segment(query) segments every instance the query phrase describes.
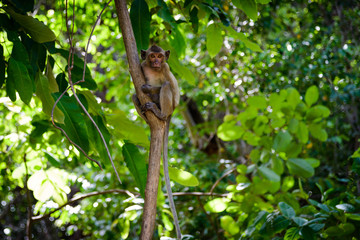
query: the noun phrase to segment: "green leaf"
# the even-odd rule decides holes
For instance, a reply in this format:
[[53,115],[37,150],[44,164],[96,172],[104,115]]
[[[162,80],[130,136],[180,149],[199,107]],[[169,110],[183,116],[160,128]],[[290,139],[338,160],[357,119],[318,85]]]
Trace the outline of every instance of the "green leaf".
[[211,58],[215,57],[220,51],[222,47],[223,41],[223,39],[220,26],[218,24],[214,23],[208,25],[206,31],[206,46],[209,54]]
[[179,58],[176,52],[177,51],[171,51],[170,58],[168,59],[168,63],[170,66],[172,71],[173,71],[182,79],[186,80],[189,84],[194,85],[196,84],[196,80],[194,75],[189,68],[183,65],[179,60]]
[[237,235],[235,234],[239,233],[240,229],[238,225],[232,217],[228,215],[224,215],[226,216],[221,217],[220,222],[222,228],[231,235]]
[[283,192],[287,192],[290,189],[295,185],[295,181],[293,177],[291,176],[287,176],[284,178],[283,179],[282,187],[281,187]]
[[287,166],[291,174],[297,175],[302,177],[307,178],[313,176],[315,171],[314,170],[314,169],[308,162],[303,159],[297,158],[291,158],[287,160]]
[[193,31],[196,33],[198,32],[199,21],[198,16],[198,7],[194,6],[193,6],[191,10],[189,8],[190,21],[192,24]]
[[218,137],[224,141],[231,141],[236,140],[241,138],[244,133],[244,131],[242,127],[238,126],[236,126],[234,122],[223,122],[218,128],[218,132],[217,130]]
[[169,231],[172,231],[174,227],[173,223],[171,222],[169,218],[166,214],[162,213],[161,216],[162,216],[162,220],[166,229]]
[[312,158],[305,158],[307,159],[303,159],[314,168],[318,167],[319,165],[320,167],[320,160]]
[[[69,137],[73,141],[81,147],[85,152],[89,152],[89,141],[88,132],[84,118],[82,114],[82,109],[78,105],[77,101],[75,100],[74,96],[71,97],[64,95],[58,103],[57,105],[64,114],[65,118],[64,120],[65,126],[64,124],[64,129]],[[60,93],[52,93],[52,95],[55,100],[59,98]]]
[[284,216],[290,219],[294,217],[295,217],[295,211],[291,206],[284,202],[279,202],[278,206],[279,206],[281,213],[282,211],[283,216]]
[[24,63],[21,62],[16,60],[12,57],[11,56],[9,60],[8,73],[8,78],[7,82],[14,83],[15,88],[19,94],[21,99],[25,104],[29,104],[30,101],[32,97],[33,91],[33,82],[30,77],[27,68]]
[[299,124],[298,129],[296,133],[296,137],[300,140],[301,143],[306,144],[308,142],[309,138],[309,131],[307,126],[304,122],[300,121]]
[[[36,92],[37,97],[39,97],[42,103],[42,108],[43,112],[49,116],[51,116],[51,112],[54,104],[55,102],[52,96],[51,95],[49,84],[47,77],[40,73],[38,73],[35,80],[36,84]],[[54,120],[58,123],[64,124],[64,119],[65,117],[62,111],[61,112],[57,105],[54,111]]]
[[305,100],[306,104],[310,107],[315,103],[318,101],[319,95],[319,91],[317,87],[318,86],[312,85],[314,86],[309,87],[306,92],[305,96]]
[[149,10],[149,8],[145,0],[134,0],[132,3],[130,11],[130,17],[136,41],[136,44],[139,51],[142,49],[146,49],[149,47],[150,25],[151,16]]
[[[72,73],[71,78],[73,82],[74,83],[80,80],[82,80],[83,75],[84,61],[75,54],[74,56],[73,54],[74,60],[74,64],[73,68],[71,72]],[[79,83],[80,86],[84,88],[88,88],[90,90],[95,90],[97,87],[97,85],[93,78],[92,78],[90,70],[86,64],[85,73],[85,79],[84,77],[85,82],[83,82]],[[53,53],[58,53],[67,61],[68,61],[69,51],[64,49],[59,49],[55,48]],[[68,65],[66,68],[66,73],[67,71]]]
[[316,239],[316,235],[314,231],[309,227],[307,226],[305,226],[300,229],[300,233],[303,238],[307,240],[312,240]]
[[260,166],[258,169],[261,175],[270,181],[275,182],[280,182],[280,176],[277,174],[272,170],[264,166]]
[[28,179],[28,180],[27,184],[29,189],[33,191],[34,193],[34,197],[38,200],[42,202],[44,202],[48,200],[52,196],[54,192],[54,188],[50,181],[48,181],[45,171],[41,170],[36,172]]
[[213,213],[219,213],[224,211],[227,207],[230,200],[229,199],[221,198],[216,198],[206,203],[204,207],[206,211],[209,211]]
[[61,72],[63,73],[59,73],[56,77],[56,81],[59,89],[59,92],[64,92],[67,88],[69,84],[68,83],[66,80],[66,76],[64,72]]
[[236,0],[232,1],[235,6],[243,11],[244,11],[245,14],[254,21],[256,21],[258,17],[257,6],[255,1],[253,0]]
[[317,139],[323,142],[327,140],[328,136],[327,132],[322,128],[321,124],[312,124],[309,126],[309,130],[312,136]]
[[141,154],[139,150],[134,144],[127,143],[122,147],[122,151],[124,158],[125,162],[132,175],[134,176],[136,183],[140,190],[142,197],[144,197],[146,185],[147,173],[146,160],[143,154]]
[[124,112],[120,110],[115,110],[112,115],[108,115],[107,118],[107,122],[114,128],[110,130],[113,132],[112,133],[119,139],[124,139],[129,141],[134,144],[142,146],[146,148],[149,148],[150,143],[147,135],[144,129],[141,127],[137,125],[132,121],[130,121]]
[[271,0],[256,0],[257,3],[263,4],[267,4],[271,2]]
[[238,39],[242,42],[243,42],[245,46],[253,51],[258,52],[262,52],[262,50],[259,46],[259,45],[251,41],[246,37],[244,33],[240,32],[238,32],[230,26],[225,28],[228,32],[230,36],[236,39]]
[[285,229],[291,224],[290,220],[287,219],[283,216],[277,216],[273,222],[272,225],[272,231],[276,233],[279,232],[280,232]]
[[300,217],[293,217],[292,219],[298,226],[302,226],[307,224],[308,222],[308,220]]
[[342,203],[344,204],[340,204],[336,205],[336,208],[345,212],[351,212],[355,211],[355,207],[353,205],[346,203]]
[[317,105],[312,107],[307,111],[306,116],[306,120],[309,121],[317,121],[322,119],[323,118],[327,118],[330,114],[330,110],[326,107],[321,105]]
[[5,63],[4,56],[3,47],[4,46],[0,45],[0,88],[1,88],[5,81]]
[[288,147],[292,140],[292,138],[291,134],[287,131],[280,131],[276,136],[274,140],[273,148],[278,152],[282,152],[286,151],[287,147]]
[[33,40],[39,43],[50,42],[55,40],[56,38],[55,34],[51,31],[48,27],[38,20],[30,16],[19,14],[13,11],[12,9],[5,7],[4,10],[8,13],[9,13],[12,18],[24,28],[26,32],[30,35]]
[[184,186],[194,187],[199,185],[199,181],[198,180],[195,176],[190,173],[186,171],[181,170],[176,168],[169,167],[169,173],[170,179]]
[[299,239],[300,235],[299,234],[300,229],[296,228],[297,227],[293,227],[289,229],[288,229],[285,234],[284,239],[285,240],[295,240]]
[[350,213],[346,213],[345,216],[349,219],[356,221],[360,221],[360,214],[358,213],[353,213],[355,214]]
[[288,102],[293,108],[294,110],[295,108],[301,101],[300,95],[298,91],[294,88],[288,88],[287,90],[287,94],[288,93],[286,98]]
[[247,99],[247,104],[248,102],[249,106],[252,106],[258,109],[265,109],[267,106],[267,102],[264,96],[252,96]]

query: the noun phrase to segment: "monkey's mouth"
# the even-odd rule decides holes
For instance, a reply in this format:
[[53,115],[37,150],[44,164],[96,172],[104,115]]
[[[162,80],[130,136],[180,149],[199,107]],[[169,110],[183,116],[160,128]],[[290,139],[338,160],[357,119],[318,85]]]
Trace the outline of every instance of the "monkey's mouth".
[[153,68],[160,68],[161,67],[161,63],[157,62],[154,62],[152,65]]

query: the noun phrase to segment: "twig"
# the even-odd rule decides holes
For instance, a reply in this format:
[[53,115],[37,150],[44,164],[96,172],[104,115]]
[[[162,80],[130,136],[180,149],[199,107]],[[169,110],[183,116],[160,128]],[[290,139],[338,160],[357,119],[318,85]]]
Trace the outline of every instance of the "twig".
[[109,190],[101,191],[89,193],[74,197],[64,204],[46,214],[42,215],[34,216],[31,218],[33,222],[37,222],[47,218],[51,216],[50,215],[57,211],[61,210],[62,208],[66,206],[90,197],[100,195],[111,193],[117,193],[126,194],[130,196],[130,197],[134,197],[140,195],[137,193],[133,193],[127,190],[117,189],[113,189]]
[[231,169],[226,172],[215,182],[211,188],[210,193],[213,193],[213,191],[218,184],[219,184],[222,179],[229,175],[235,170],[236,170],[236,167],[235,167]]

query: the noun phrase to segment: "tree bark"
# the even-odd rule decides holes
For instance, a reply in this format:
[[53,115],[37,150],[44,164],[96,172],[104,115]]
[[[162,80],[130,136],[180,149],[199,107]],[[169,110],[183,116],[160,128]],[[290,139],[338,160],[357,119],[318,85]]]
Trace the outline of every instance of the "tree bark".
[[[149,163],[145,193],[145,200],[143,212],[142,226],[140,240],[151,240],[152,238],[155,226],[156,212],[157,197],[159,181],[160,167],[161,153],[165,128],[165,121],[160,120],[150,111],[145,113],[151,132],[151,137],[149,159]],[[135,39],[128,11],[126,3],[126,0],[115,0],[116,9],[121,30],[128,60],[129,65],[129,69],[136,92],[138,98],[141,104],[144,104],[151,101],[150,98],[141,91],[141,87],[145,82],[145,78],[142,71],[139,58]]]

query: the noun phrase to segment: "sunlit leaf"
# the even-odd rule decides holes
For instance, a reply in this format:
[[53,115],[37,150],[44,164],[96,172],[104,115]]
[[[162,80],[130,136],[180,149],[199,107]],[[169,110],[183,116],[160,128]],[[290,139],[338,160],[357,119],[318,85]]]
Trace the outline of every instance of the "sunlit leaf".
[[255,21],[256,21],[258,17],[257,12],[257,6],[255,0],[237,0],[233,1],[233,3],[236,7],[240,9],[250,18]]
[[214,23],[213,23],[209,25],[208,24],[206,31],[206,46],[209,54],[211,58],[215,57],[218,54],[222,47],[223,42],[222,31],[221,33],[221,28],[218,24]]
[[[33,91],[33,82],[30,77],[27,68],[24,63],[18,61],[11,57],[9,60],[9,65],[7,71],[8,71],[8,75],[7,84],[12,83],[14,87],[19,94],[21,99],[25,104],[29,104],[30,101],[32,97]],[[11,96],[10,98],[13,100]]]
[[169,167],[169,173],[170,179],[184,186],[194,187],[199,185],[199,181],[198,180],[195,176],[188,172],[180,169]]
[[[55,102],[55,101],[51,95],[51,89],[50,91],[49,81],[46,76],[40,73],[38,73],[35,80],[36,86],[36,92],[37,97],[39,97],[42,103],[42,108],[43,112],[49,116],[51,116],[52,109]],[[55,121],[62,124],[64,123],[64,119],[65,117],[62,111],[61,112],[57,105],[54,110],[54,114],[53,116]]]
[[284,239],[285,240],[295,240],[299,239],[300,235],[299,234],[299,229],[295,227],[291,227],[293,228],[288,229],[285,234]]
[[139,149],[134,145],[129,143],[127,143],[122,147],[122,151],[126,165],[135,179],[136,183],[140,190],[141,195],[144,197],[146,184],[147,174],[147,170],[146,161],[144,155],[140,153]]
[[35,41],[41,43],[53,41],[56,39],[55,34],[48,27],[38,20],[30,16],[20,14],[13,11],[12,9],[8,8],[4,8],[11,16],[14,20],[22,26],[29,34],[32,38]]
[[137,125],[132,121],[130,121],[124,112],[120,110],[115,110],[112,114],[107,116],[108,125],[109,124],[114,128],[110,130],[112,131],[112,133],[119,139],[123,139],[128,140],[133,143],[144,147],[149,148],[150,143],[147,135],[144,129],[144,128],[141,127]]
[[292,141],[292,137],[288,131],[280,131],[276,136],[274,140],[273,148],[278,152],[284,152],[287,148],[291,142]]
[[221,227],[231,235],[237,235],[235,234],[239,233],[240,229],[238,225],[232,217],[228,215],[224,215],[226,216],[221,217],[220,221]]
[[229,199],[221,198],[216,198],[206,203],[204,207],[206,211],[209,211],[214,213],[218,213],[222,212],[226,209],[228,205]]
[[310,87],[309,87],[306,92],[305,96],[305,100],[306,104],[310,107],[311,106],[315,103],[316,103],[319,97],[319,93],[318,88],[314,85]]
[[242,127],[235,125],[233,124],[235,123],[225,122],[218,127],[218,137],[224,141],[232,141],[241,138],[244,133],[244,131]]
[[291,174],[297,175],[302,177],[307,178],[313,176],[315,171],[314,170],[314,169],[308,162],[303,159],[297,158],[291,158],[287,160],[287,166]]
[[270,169],[264,166],[260,166],[258,169],[262,176],[263,176],[267,179],[273,182],[279,182],[280,180],[280,176]]

